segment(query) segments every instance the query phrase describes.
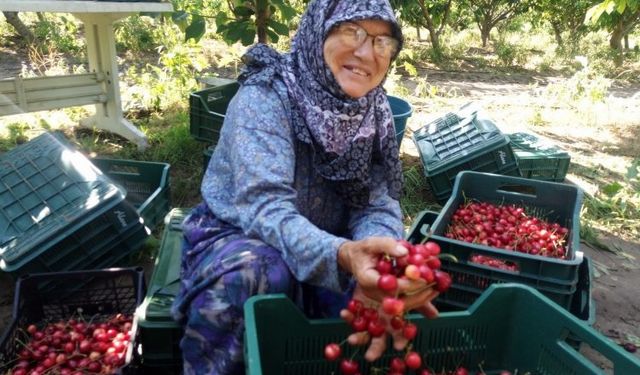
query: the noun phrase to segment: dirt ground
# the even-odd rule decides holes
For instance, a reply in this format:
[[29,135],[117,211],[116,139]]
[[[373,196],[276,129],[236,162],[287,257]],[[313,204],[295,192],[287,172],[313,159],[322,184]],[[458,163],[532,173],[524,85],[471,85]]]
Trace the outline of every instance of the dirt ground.
[[[614,85],[609,92],[609,96],[604,103],[592,103],[576,109],[560,105],[549,105],[541,92],[550,84],[562,82],[564,78],[525,73],[505,74],[474,72],[450,72],[434,70],[423,70],[419,73],[425,76],[431,85],[437,86],[441,95],[419,98],[414,101],[414,112],[409,121],[401,151],[405,162],[419,163],[419,157],[410,137],[412,132],[433,119],[470,101],[474,101],[487,111],[505,133],[521,131],[534,132],[551,140],[571,155],[572,168],[583,168],[606,171],[608,176],[614,179],[623,175],[625,166],[640,154],[640,144],[636,141],[640,136],[640,85]],[[624,239],[612,234],[602,233],[601,241],[617,252],[608,252],[582,244],[581,250],[594,261],[594,277],[592,286],[593,300],[596,306],[594,327],[609,338],[619,343],[634,342],[640,345],[640,278],[639,266],[640,258],[640,239]],[[10,320],[14,282],[5,274],[0,273],[0,333]],[[588,193],[595,193],[596,187],[592,180],[569,173],[568,181],[579,185]],[[599,365],[610,372],[611,364],[606,359],[590,354]],[[6,74],[15,73],[0,64],[1,79]],[[11,60],[15,57],[4,55]]]
[[[427,81],[449,95],[426,99],[416,104],[414,113],[408,122],[409,130],[405,134],[401,149],[404,162],[419,162],[419,156],[410,136],[413,131],[425,125],[431,120],[468,102],[473,101],[486,111],[504,133],[531,132],[543,136],[570,154],[572,163],[566,182],[577,184],[589,195],[597,192],[594,181],[571,173],[572,169],[584,168],[596,170],[614,180],[624,175],[626,166],[640,154],[640,146],[636,141],[640,135],[640,85],[614,84],[609,91],[609,96],[604,103],[592,103],[580,108],[578,116],[568,107],[556,104],[550,106],[542,92],[550,84],[561,84],[565,78],[522,74],[506,74],[467,72],[447,72],[426,70]],[[592,282],[592,299],[595,304],[595,328],[617,343],[633,343],[640,345],[640,279],[640,239],[626,239],[604,232],[599,239],[615,252],[606,251],[581,243],[581,250],[592,259],[594,274]],[[583,347],[583,353],[608,373],[612,373],[611,361]],[[536,118],[536,110],[540,115],[537,122],[532,120]]]

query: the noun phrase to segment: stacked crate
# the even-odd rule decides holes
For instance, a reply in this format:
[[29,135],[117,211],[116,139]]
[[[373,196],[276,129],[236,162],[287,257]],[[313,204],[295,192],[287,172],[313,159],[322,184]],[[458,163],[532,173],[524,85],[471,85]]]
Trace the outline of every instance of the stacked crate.
[[564,181],[570,162],[570,155],[551,142],[533,134],[521,132],[517,133],[509,134],[511,145],[517,160],[519,169],[523,177],[547,181],[560,182]]
[[[443,253],[452,254],[457,260],[442,258],[442,268],[452,276],[452,287],[438,298],[439,305],[446,310],[458,310],[468,308],[491,284],[512,282],[525,284],[536,289],[565,309],[572,311],[585,320],[591,320],[590,304],[590,267],[579,247],[579,216],[582,200],[582,191],[577,187],[572,185],[469,171],[458,174],[453,194],[439,214],[427,212],[415,219],[407,239],[414,244],[429,240],[435,241],[440,245]],[[516,205],[540,218],[559,224],[568,229],[566,259],[535,255],[449,238],[445,234],[452,217],[457,208],[471,201],[485,202],[500,205]],[[488,257],[503,263],[515,265],[515,270],[506,270],[472,262],[474,256]]]
[[515,176],[520,176],[516,158],[510,144],[509,137],[502,133],[494,122],[485,115],[483,111],[471,103],[454,112],[449,113],[431,122],[414,132],[413,139],[421,159],[427,181],[434,196],[440,204],[444,204],[451,195],[456,177],[459,172],[467,170]]
[[100,171],[85,155],[78,151],[60,134],[44,133],[28,142],[0,156],[0,269],[15,277],[32,273],[106,268],[119,264],[140,248],[150,233],[134,206],[126,200],[126,191]]
[[143,373],[156,374],[165,374],[178,373],[182,366],[182,358],[179,343],[183,333],[182,327],[173,320],[170,310],[173,302],[179,290],[180,282],[181,246],[183,237],[181,227],[182,222],[188,213],[188,209],[175,208],[165,217],[165,227],[159,250],[149,284],[148,292],[141,306],[136,313],[139,334],[136,340],[141,359]]

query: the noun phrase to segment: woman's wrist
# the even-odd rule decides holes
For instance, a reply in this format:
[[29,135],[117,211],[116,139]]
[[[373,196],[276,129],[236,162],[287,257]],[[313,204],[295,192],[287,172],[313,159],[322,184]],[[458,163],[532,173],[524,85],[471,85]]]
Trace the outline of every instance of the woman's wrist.
[[352,272],[351,265],[351,261],[349,251],[350,246],[349,245],[351,241],[347,241],[342,243],[337,252],[337,261],[339,266],[345,271],[351,274]]

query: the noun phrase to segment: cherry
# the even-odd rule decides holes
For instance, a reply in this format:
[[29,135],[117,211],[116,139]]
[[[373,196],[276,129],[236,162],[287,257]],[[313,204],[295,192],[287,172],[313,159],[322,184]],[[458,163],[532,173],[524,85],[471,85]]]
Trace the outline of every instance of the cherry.
[[407,367],[411,369],[415,370],[421,367],[422,363],[422,359],[418,353],[414,351],[409,351],[406,355],[404,360]]
[[403,330],[403,336],[408,340],[413,340],[417,335],[417,326],[410,322],[408,322],[404,325]]
[[329,361],[334,361],[338,359],[341,355],[341,350],[340,346],[336,343],[330,343],[325,346],[324,353],[325,358]]
[[386,292],[393,292],[397,289],[398,285],[397,283],[397,279],[394,275],[388,274],[384,274],[379,277],[377,284],[378,288]]
[[359,363],[352,359],[347,359],[345,358],[341,360],[340,364],[340,368],[341,372],[345,375],[354,375],[358,373],[359,369]]

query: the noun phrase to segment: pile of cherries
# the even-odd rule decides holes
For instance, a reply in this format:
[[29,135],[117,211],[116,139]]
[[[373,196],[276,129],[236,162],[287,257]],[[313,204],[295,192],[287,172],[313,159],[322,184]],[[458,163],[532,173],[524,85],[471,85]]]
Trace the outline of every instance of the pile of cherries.
[[[433,374],[423,366],[423,357],[413,349],[412,342],[418,334],[418,327],[413,323],[405,319],[406,312],[404,302],[398,295],[398,278],[404,278],[415,281],[422,280],[425,285],[424,289],[431,288],[443,293],[450,287],[451,281],[450,275],[440,269],[440,248],[438,244],[432,241],[415,245],[403,240],[398,242],[409,250],[406,256],[394,258],[383,254],[378,260],[376,268],[380,275],[376,286],[386,294],[379,306],[367,306],[361,301],[357,299],[351,299],[346,307],[354,317],[348,322],[354,332],[366,332],[370,338],[382,336],[389,327],[400,332],[409,342],[404,353],[399,356],[392,358],[386,373],[392,375],[405,374],[407,370],[416,370],[421,375]],[[344,375],[361,375],[359,363],[353,357],[347,358],[342,356],[342,349],[339,343],[328,343],[324,349],[324,358],[329,361],[339,361],[340,373]]]
[[[566,244],[569,230],[557,223],[553,223],[527,213],[524,208],[516,205],[496,205],[486,202],[467,201],[455,210],[445,232],[446,237],[467,242],[530,254],[561,259],[567,259],[568,248]],[[488,260],[480,258],[476,260],[481,263]],[[491,266],[498,266],[495,261]]]
[[127,349],[131,339],[132,315],[117,314],[101,322],[88,322],[78,319],[62,320],[39,327],[34,324],[29,325],[26,329],[26,335],[28,339],[24,342],[18,339],[21,348],[18,352],[16,362],[8,374],[15,375],[40,375],[49,374],[53,375],[106,374],[112,374],[125,364]]

